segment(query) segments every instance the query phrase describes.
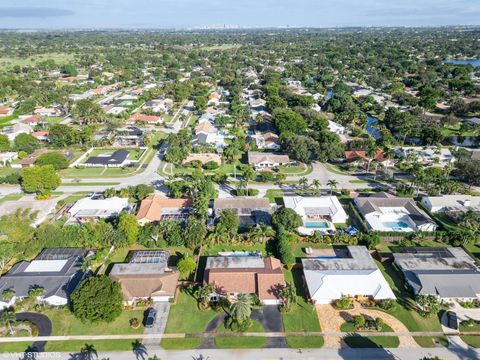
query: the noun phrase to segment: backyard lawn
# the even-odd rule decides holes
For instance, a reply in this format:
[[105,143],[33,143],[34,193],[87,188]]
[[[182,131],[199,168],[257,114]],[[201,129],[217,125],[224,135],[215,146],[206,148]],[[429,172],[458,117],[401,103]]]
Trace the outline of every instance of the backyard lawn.
[[[294,269],[291,271],[284,271],[286,283],[294,284],[297,294],[297,304],[295,308],[288,313],[282,313],[282,318],[285,332],[320,332],[321,330],[316,311],[314,307],[306,302],[306,294],[300,269]],[[287,337],[287,344],[293,348],[318,348],[322,347],[324,342],[323,337]]]
[[[264,347],[267,343],[268,339],[265,337],[250,337],[246,336],[244,337],[215,337],[214,341],[216,346],[219,348],[235,349],[238,348],[260,348]],[[258,322],[254,320],[252,327],[247,330],[247,332],[264,332],[263,326]],[[218,333],[232,333],[222,325],[215,331]]]
[[[348,336],[343,339],[347,345],[353,348],[397,348],[399,345],[399,341],[398,337],[394,336],[371,336],[367,337],[353,336]],[[357,331],[353,323],[349,322],[345,322],[341,327],[341,332],[355,332]],[[381,332],[393,332],[393,329],[388,326],[389,325],[383,324]]]
[[[172,305],[170,311],[165,333],[202,333],[210,321],[220,314],[212,310],[202,311],[198,309],[196,300],[191,296],[184,292],[180,292],[177,299],[177,303]],[[202,339],[198,338],[185,338],[183,339],[162,339],[161,346],[167,349],[190,349],[198,347],[202,343]]]
[[279,189],[269,189],[266,191],[265,198],[269,198],[270,203],[277,203],[283,200],[284,194],[283,190]]

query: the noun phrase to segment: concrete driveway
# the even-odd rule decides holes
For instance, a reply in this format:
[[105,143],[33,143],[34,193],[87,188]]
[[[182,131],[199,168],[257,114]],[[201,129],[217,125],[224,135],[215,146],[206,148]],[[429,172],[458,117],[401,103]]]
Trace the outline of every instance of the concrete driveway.
[[[157,312],[157,316],[152,328],[145,328],[144,334],[163,334],[165,330],[168,319],[169,312],[170,308],[170,302],[154,302],[153,307]],[[146,339],[143,343],[147,349],[152,350],[156,350],[160,349],[160,340],[156,339]]]

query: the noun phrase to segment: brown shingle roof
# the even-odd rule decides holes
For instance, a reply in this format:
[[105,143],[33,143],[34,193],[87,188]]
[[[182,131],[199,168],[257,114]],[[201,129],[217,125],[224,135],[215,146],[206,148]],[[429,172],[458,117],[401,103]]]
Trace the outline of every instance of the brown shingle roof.
[[[344,154],[346,161],[355,161],[360,159],[364,159],[366,160],[371,158],[367,155],[367,151],[363,150],[353,150],[351,151],[345,151],[345,154]],[[384,152],[380,149],[376,149],[373,158],[374,159],[379,162],[383,162],[387,160],[384,156]]]
[[285,154],[277,154],[269,153],[255,152],[249,151],[248,154],[248,163],[252,165],[255,165],[262,162],[267,161],[274,163],[278,163],[283,164],[290,162],[289,156]]
[[217,130],[211,123],[207,121],[203,121],[195,127],[195,132],[198,133],[202,132],[207,133],[216,133],[217,131]]
[[121,285],[124,300],[129,301],[133,300],[135,298],[142,298],[166,296],[170,297],[174,296],[179,276],[178,271],[174,271],[170,272],[166,272],[157,274],[115,275],[109,275],[113,280],[119,282]]
[[[263,258],[264,268],[236,267],[227,267],[223,268],[219,267],[205,269],[204,282],[214,284],[218,294],[226,295],[231,292],[236,293],[253,293],[257,294],[260,300],[271,300],[278,299],[280,287],[285,286],[285,281],[280,261],[272,257]],[[228,266],[229,261],[225,261],[225,266]]]

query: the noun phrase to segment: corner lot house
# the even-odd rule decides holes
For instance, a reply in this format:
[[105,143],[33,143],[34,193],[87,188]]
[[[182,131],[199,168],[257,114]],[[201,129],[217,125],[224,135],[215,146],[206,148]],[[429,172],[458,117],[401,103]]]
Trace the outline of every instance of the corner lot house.
[[150,298],[156,302],[164,302],[168,301],[174,297],[180,272],[168,267],[168,261],[171,254],[167,251],[160,251],[156,250],[148,251],[140,250],[142,251],[135,251],[129,254],[130,259],[128,263],[118,263],[114,265],[109,275],[113,280],[120,283],[125,304],[133,305],[137,300]]
[[273,211],[267,198],[240,197],[235,197],[233,198],[220,198],[214,200],[213,210],[215,218],[218,218],[223,211],[230,210],[238,216],[240,224],[244,226],[257,225],[261,223],[269,224],[271,220],[271,215]]
[[434,213],[438,212],[459,213],[463,213],[472,210],[478,212],[480,209],[480,196],[462,195],[444,195],[440,196],[428,196],[422,198],[421,202],[430,212]]
[[256,170],[270,169],[275,168],[282,165],[286,165],[290,164],[290,160],[288,155],[284,154],[279,154],[258,152],[248,151],[248,163],[254,166]]
[[88,198],[84,198],[77,201],[68,211],[70,218],[66,223],[73,224],[79,224],[104,218],[116,217],[121,211],[130,211],[131,207],[128,202],[128,198],[113,197],[105,199]]
[[456,247],[408,247],[403,249],[403,252],[394,254],[394,263],[398,269],[402,272],[407,282],[412,289],[415,295],[435,295],[444,300],[448,301],[453,299],[468,300],[477,299],[480,295],[480,272],[474,261],[462,248]]
[[23,261],[14,265],[7,274],[3,275],[0,279],[0,294],[9,289],[15,290],[15,297],[8,302],[4,301],[0,298],[0,310],[13,305],[15,301],[27,297],[31,288],[40,288],[44,289],[45,293],[41,298],[42,301],[54,306],[62,306],[67,304],[69,297],[86,274],[81,269],[81,265],[88,252],[87,250],[66,248],[64,249],[46,249],[42,251],[40,255],[32,261]]
[[137,215],[138,222],[142,225],[151,222],[158,222],[164,220],[170,220],[185,221],[193,212],[193,204],[192,199],[173,199],[158,195],[150,195],[142,201],[139,209]]
[[337,198],[334,196],[310,197],[293,196],[289,197],[284,197],[284,201],[285,207],[293,210],[303,219],[303,225],[297,231],[302,235],[310,235],[316,231],[327,233],[335,231],[335,223],[340,224],[347,223],[347,215]]
[[88,158],[83,164],[84,166],[91,167],[123,167],[129,163],[128,159],[129,151],[125,150],[118,150],[112,153],[101,154],[97,156],[93,156]]
[[348,246],[347,249],[324,250],[323,256],[302,259],[303,271],[309,294],[312,301],[318,304],[328,304],[345,296],[369,297],[375,300],[392,299],[396,298],[381,272],[365,246]]
[[415,232],[420,231],[432,231],[436,230],[437,226],[433,220],[422,210],[418,207],[413,199],[403,198],[398,198],[387,193],[380,193],[367,197],[358,197],[354,201],[357,208],[365,220],[369,228],[375,231]]
[[274,305],[282,303],[279,297],[280,290],[286,285],[282,269],[282,265],[279,260],[272,257],[264,258],[254,255],[250,256],[228,256],[208,257],[204,275],[204,282],[208,284],[214,284],[215,288],[214,301],[216,296],[231,298],[235,298],[239,293],[256,294],[264,305]]

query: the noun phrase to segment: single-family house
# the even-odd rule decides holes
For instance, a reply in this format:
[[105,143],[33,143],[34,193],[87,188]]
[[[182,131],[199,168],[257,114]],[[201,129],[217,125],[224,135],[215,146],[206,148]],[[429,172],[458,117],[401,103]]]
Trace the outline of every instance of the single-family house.
[[411,288],[415,296],[420,295],[434,295],[445,301],[449,301],[453,299],[466,300],[478,299],[480,295],[480,272],[474,260],[461,247],[405,247],[402,251],[393,254],[395,266],[402,272],[406,281]]
[[13,114],[14,110],[12,107],[4,106],[0,106],[0,117],[2,117],[9,116]]
[[172,99],[171,99],[165,98],[167,99],[156,99],[146,102],[143,108],[147,109],[151,109],[152,111],[156,113],[165,112],[169,111],[173,106],[174,103]]
[[59,109],[55,107],[47,108],[39,107],[34,109],[34,115],[37,115],[41,117],[57,117],[62,115],[62,111]]
[[49,141],[48,134],[49,136],[49,131],[36,131],[38,132],[34,132],[30,134],[39,141],[42,142],[47,142]]
[[22,122],[31,126],[44,125],[48,124],[46,123],[48,122],[42,121],[42,117],[39,115],[33,115],[22,119]]
[[269,224],[271,221],[271,215],[273,211],[269,201],[265,198],[243,197],[235,197],[231,198],[219,198],[214,200],[213,208],[214,216],[217,219],[224,210],[229,210],[238,216],[240,225],[244,226],[257,225],[262,223]]
[[126,150],[117,150],[112,153],[107,153],[89,157],[82,165],[88,167],[123,167],[129,163],[128,157],[130,152]]
[[248,163],[254,166],[256,170],[271,169],[275,168],[282,165],[287,165],[291,163],[288,154],[279,154],[248,151]]
[[277,305],[282,303],[280,296],[282,288],[286,286],[281,262],[277,259],[272,257],[264,258],[257,255],[246,255],[242,256],[226,256],[208,257],[207,260],[204,275],[204,283],[209,284],[213,284],[215,288],[215,293],[211,295],[212,302],[221,297],[233,299],[239,294],[256,294],[263,305]]
[[19,157],[17,152],[2,152],[4,153],[0,153],[0,167],[4,167],[8,164],[10,164]]
[[124,301],[125,304],[134,305],[136,301],[140,300],[151,299],[155,302],[167,302],[174,298],[179,276],[179,272],[168,265],[170,255],[169,251],[157,250],[140,250],[129,253],[129,261],[125,263],[118,263],[114,264],[109,275],[112,280],[120,283]]
[[420,162],[427,165],[432,165],[436,164],[444,166],[453,163],[455,160],[454,156],[448,148],[428,147],[400,147],[393,150],[400,158],[414,157]]
[[130,125],[137,123],[141,123],[150,125],[161,124],[162,122],[162,118],[161,116],[151,115],[146,115],[138,113],[136,113],[131,116],[125,122],[125,124]]
[[192,199],[173,199],[158,195],[151,195],[143,199],[137,214],[137,219],[141,226],[151,222],[156,222],[168,220],[183,221],[187,220],[189,216],[194,212]]
[[426,209],[432,213],[442,212],[455,213],[464,213],[470,210],[477,212],[480,212],[480,196],[464,195],[452,195],[430,196],[423,197],[421,200],[422,205],[424,205]]
[[217,154],[213,153],[191,153],[183,162],[183,164],[189,164],[195,161],[197,161],[204,165],[211,162],[216,163],[219,167],[222,163],[221,156]]
[[278,135],[272,132],[267,132],[265,133],[259,133],[255,135],[255,139],[257,147],[260,149],[273,150],[277,150],[281,149],[281,145],[280,140]]
[[117,130],[117,134],[115,138],[115,142],[117,146],[124,147],[140,147],[145,145],[143,138],[143,131],[136,127],[128,127],[122,128]]
[[70,217],[66,222],[70,224],[81,224],[86,222],[115,217],[119,215],[121,211],[126,211],[130,212],[132,208],[128,202],[128,198],[113,197],[104,199],[101,199],[93,197],[87,197],[77,201],[67,212]]
[[284,197],[284,206],[293,210],[302,218],[303,224],[297,231],[302,235],[310,235],[317,231],[327,234],[331,233],[336,230],[334,224],[346,224],[348,217],[346,213],[336,196],[305,197],[297,196]]
[[371,156],[366,150],[355,150],[345,151],[344,156],[346,162],[351,163],[357,166],[363,165],[371,161],[375,161],[385,166],[393,166],[394,164],[392,160],[385,157],[384,151],[380,149],[375,149]]
[[437,227],[436,223],[422,210],[418,207],[413,199],[396,197],[386,193],[381,192],[369,197],[359,197],[354,200],[355,205],[371,230],[376,231],[414,232],[422,231],[426,232],[431,231],[435,231]]
[[10,289],[15,292],[14,297],[7,301],[0,296],[0,310],[12,306],[16,301],[27,297],[32,289],[39,288],[43,289],[44,293],[40,298],[41,301],[53,306],[63,306],[67,304],[70,296],[86,275],[82,269],[83,260],[88,256],[88,250],[77,248],[53,248],[51,249],[44,249],[33,261],[23,261],[16,264],[4,275],[0,279],[0,294]]
[[22,123],[16,123],[10,126],[6,126],[3,130],[3,134],[7,136],[10,141],[13,141],[18,135],[23,134],[30,134],[34,131],[30,125]]
[[309,295],[312,302],[319,304],[328,304],[345,296],[362,297],[368,297],[374,300],[396,299],[394,294],[383,275],[365,246],[347,246],[347,249],[326,249],[321,253],[315,254],[315,257],[302,259],[303,272]]

